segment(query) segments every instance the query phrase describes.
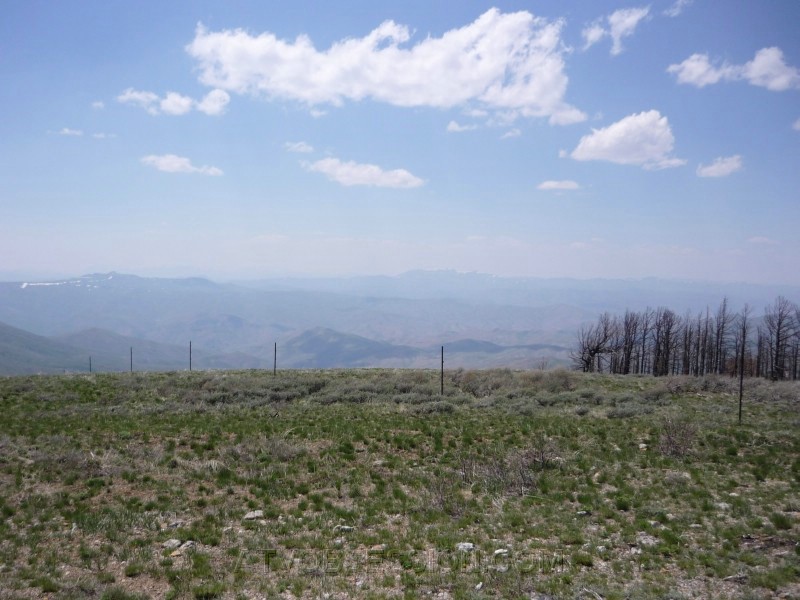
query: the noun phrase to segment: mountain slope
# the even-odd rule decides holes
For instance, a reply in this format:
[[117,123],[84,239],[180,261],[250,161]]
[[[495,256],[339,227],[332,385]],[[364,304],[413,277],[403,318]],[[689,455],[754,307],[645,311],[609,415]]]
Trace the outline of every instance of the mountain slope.
[[289,340],[280,347],[280,364],[300,368],[318,368],[375,366],[395,361],[399,364],[406,362],[420,354],[420,349],[371,340],[360,336],[338,332],[330,329],[319,327],[305,332]]
[[[189,368],[189,347],[161,343],[134,337],[120,335],[103,329],[94,328],[55,337],[54,340],[78,348],[86,354],[92,356],[95,369],[99,371],[123,371],[131,368],[131,348],[133,352],[133,370],[181,370]],[[267,362],[244,353],[228,354],[215,354],[202,347],[193,344],[192,353],[192,368],[197,369],[226,369],[263,368]]]
[[55,341],[5,324],[0,322],[0,375],[48,373],[61,373],[67,370],[88,370],[88,355],[82,353],[77,349],[65,343]]

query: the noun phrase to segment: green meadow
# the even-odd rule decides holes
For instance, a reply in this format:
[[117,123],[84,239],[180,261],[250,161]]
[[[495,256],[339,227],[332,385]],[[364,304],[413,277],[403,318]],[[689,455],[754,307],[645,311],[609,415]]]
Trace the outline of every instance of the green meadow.
[[738,381],[726,378],[612,376],[561,371],[446,371],[442,396],[439,371],[365,370],[229,371],[0,377],[0,598],[199,598],[590,598],[800,598],[800,384],[753,379],[745,382],[743,421],[738,423]]

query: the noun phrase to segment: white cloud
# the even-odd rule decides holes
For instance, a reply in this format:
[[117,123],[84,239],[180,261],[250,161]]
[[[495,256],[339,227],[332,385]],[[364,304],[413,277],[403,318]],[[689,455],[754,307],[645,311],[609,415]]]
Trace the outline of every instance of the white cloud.
[[164,155],[149,155],[142,158],[141,161],[145,165],[153,167],[160,171],[171,173],[195,173],[213,176],[220,176],[224,173],[219,168],[207,166],[197,167],[191,164],[190,159],[172,154]]
[[395,188],[414,188],[423,185],[424,181],[403,169],[385,170],[378,166],[370,164],[360,164],[352,161],[344,162],[336,158],[327,158],[305,165],[308,170],[325,174],[329,179],[346,186],[364,185],[369,186]]
[[101,110],[105,108],[105,103],[102,101],[95,101],[91,103],[91,107],[96,110]]
[[453,120],[448,123],[446,130],[449,132],[456,132],[454,133],[464,132],[477,129],[477,125],[472,124],[466,125],[462,125]]
[[742,76],[753,85],[764,87],[772,91],[782,91],[800,88],[800,72],[797,68],[788,66],[785,62],[782,51],[776,47],[760,49],[752,60],[742,66]]
[[127,88],[117,97],[117,101],[124,104],[129,104],[143,108],[149,113],[154,115],[159,113],[157,105],[159,101],[159,97],[155,94],[151,92],[135,90],[132,88]]
[[521,131],[517,128],[513,128],[502,135],[500,139],[508,139],[518,137],[522,136],[521,135]]
[[286,142],[285,145],[286,150],[290,152],[301,153],[309,153],[313,152],[314,148],[310,145],[305,142],[301,141],[299,142]]
[[187,113],[192,110],[194,102],[191,97],[183,96],[174,92],[170,92],[160,101],[159,106],[160,112],[172,115],[182,115]]
[[622,52],[622,38],[632,35],[640,22],[648,16],[649,12],[649,7],[644,7],[640,8],[632,8],[617,10],[608,17],[608,21],[612,40],[612,44],[611,55],[617,55]]
[[571,180],[548,180],[541,183],[537,186],[537,189],[542,190],[575,190],[580,189],[580,185],[576,182]]
[[488,117],[489,115],[488,111],[481,109],[474,108],[470,108],[463,111],[465,115],[473,118],[481,118]]
[[308,36],[302,34],[292,41],[283,40],[268,32],[255,36],[241,29],[212,32],[199,25],[194,39],[185,49],[197,61],[201,83],[240,94],[251,94],[273,100],[294,100],[313,107],[321,105],[341,105],[346,101],[372,100],[402,107],[463,107],[497,111],[512,111],[516,116],[547,117],[556,125],[585,120],[585,115],[564,101],[568,81],[563,58],[566,48],[561,39],[562,21],[549,21],[524,11],[506,14],[492,8],[467,26],[448,31],[439,37],[429,36],[412,44],[409,28],[391,21],[385,21],[364,37],[342,39],[324,50],[318,50]]
[[793,123],[792,128],[795,130],[800,131],[800,118],[799,118]]
[[663,15],[670,17],[676,17],[683,13],[684,9],[692,4],[693,0],[676,0],[676,2],[669,8],[663,11]]
[[92,134],[92,137],[96,139],[104,139],[117,138],[116,134],[111,134],[99,132],[100,133],[96,133]]
[[699,165],[696,172],[699,177],[725,177],[741,169],[742,167],[742,159],[740,155],[736,155],[728,157],[718,157],[709,165]]
[[583,136],[571,154],[572,158],[579,161],[602,160],[619,164],[638,165],[648,169],[657,169],[675,167],[683,164],[687,161],[671,156],[674,145],[674,138],[666,116],[662,116],[656,109],[628,116],[605,128],[592,130],[591,134]]
[[611,55],[619,55],[622,51],[622,38],[631,36],[641,21],[647,18],[649,14],[649,7],[619,9],[606,17],[584,28],[582,34],[585,42],[584,49],[588,48],[600,41],[607,36],[611,37],[612,41]]
[[223,90],[215,89],[210,92],[200,101],[196,105],[197,110],[211,116],[216,116],[224,113],[230,100],[229,94]]
[[230,99],[229,95],[223,90],[215,89],[208,93],[202,100],[198,101],[175,92],[168,92],[166,96],[161,99],[156,93],[128,88],[116,97],[119,103],[134,105],[142,108],[152,115],[166,114],[171,115],[183,115],[195,109],[206,114],[215,116],[223,114]]
[[584,28],[582,32],[582,35],[585,41],[584,50],[601,41],[608,33],[603,26],[603,25],[598,22]]
[[84,132],[80,130],[68,128],[65,127],[58,131],[58,135],[69,136],[82,136]]
[[694,54],[681,63],[670,65],[666,71],[676,75],[678,83],[694,85],[701,88],[707,85],[718,83],[721,79],[733,79],[736,75],[736,68],[727,64],[724,64],[718,67],[712,65],[707,54]]
[[694,54],[679,64],[670,65],[666,71],[676,76],[678,83],[702,87],[722,81],[744,80],[753,85],[767,88],[772,91],[783,91],[800,88],[800,72],[797,68],[787,65],[784,60],[783,52],[777,47],[759,49],[752,60],[742,65],[731,65],[726,63],[716,66],[711,63],[707,54]]
[[765,245],[769,246],[778,245],[778,242],[770,238],[762,236],[755,236],[748,239],[747,242],[752,244],[761,245]]

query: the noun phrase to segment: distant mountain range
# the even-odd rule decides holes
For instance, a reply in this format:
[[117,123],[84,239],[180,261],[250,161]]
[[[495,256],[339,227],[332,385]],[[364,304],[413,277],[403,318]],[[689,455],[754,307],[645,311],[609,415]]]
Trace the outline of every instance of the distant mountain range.
[[56,281],[0,283],[0,374],[76,371],[87,371],[91,355],[93,369],[100,371],[128,371],[132,347],[135,370],[171,370],[188,368],[190,339],[194,368],[272,368],[274,347],[277,342],[279,368],[378,367],[438,368],[441,346],[445,346],[446,367],[485,368],[502,366],[516,368],[567,365],[570,347],[581,324],[594,320],[599,312],[664,305],[678,311],[714,308],[726,294],[733,309],[746,302],[762,308],[780,294],[793,298],[800,297],[800,289],[763,286],[726,286],[653,280],[629,281],[596,280],[592,281],[517,279],[448,272],[414,272],[396,277],[369,277],[342,279],[283,279],[236,283],[217,283],[201,278],[172,279],[146,278],[115,273],[97,274]]

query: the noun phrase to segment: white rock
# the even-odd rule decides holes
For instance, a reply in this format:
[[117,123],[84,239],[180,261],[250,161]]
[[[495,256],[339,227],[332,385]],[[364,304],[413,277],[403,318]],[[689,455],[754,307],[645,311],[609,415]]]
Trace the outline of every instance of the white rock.
[[181,541],[177,539],[173,538],[172,539],[166,540],[162,545],[163,548],[172,550],[177,548],[181,545]]
[[474,544],[470,542],[461,542],[456,545],[457,550],[464,552],[469,552],[473,550],[474,548]]
[[637,544],[643,546],[654,546],[658,544],[658,539],[651,535],[641,532],[637,534],[636,539]]
[[245,520],[252,520],[259,519],[263,518],[263,510],[255,510],[248,512],[244,517]]
[[506,556],[509,554],[509,550],[505,548],[499,548],[501,549],[496,549],[493,554],[495,557],[502,556]]

